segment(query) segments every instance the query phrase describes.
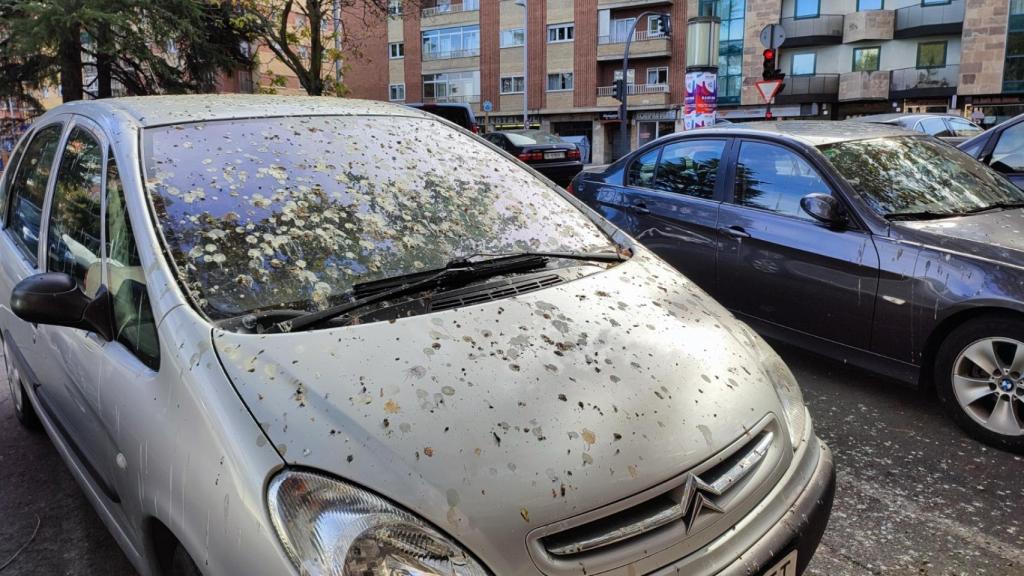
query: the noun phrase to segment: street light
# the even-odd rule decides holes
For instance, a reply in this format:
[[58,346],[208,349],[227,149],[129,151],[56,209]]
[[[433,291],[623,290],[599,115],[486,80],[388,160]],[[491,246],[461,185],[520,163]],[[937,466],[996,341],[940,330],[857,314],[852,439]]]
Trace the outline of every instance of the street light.
[[631,41],[635,33],[636,27],[639,22],[650,16],[655,16],[659,17],[660,28],[664,37],[671,37],[671,19],[667,13],[646,11],[635,18],[628,33],[624,50],[623,65],[621,76],[623,85],[619,115],[620,125],[620,137],[617,147],[616,158],[621,158],[629,152],[630,146],[630,126],[628,120],[628,94],[629,90],[628,73],[629,52]]
[[523,73],[524,85],[523,98],[523,130],[529,129],[528,120],[528,107],[529,85],[528,81],[529,77],[528,70],[529,65],[528,50],[528,0],[515,0],[515,4],[523,7],[524,11],[523,28],[523,60],[524,64]]

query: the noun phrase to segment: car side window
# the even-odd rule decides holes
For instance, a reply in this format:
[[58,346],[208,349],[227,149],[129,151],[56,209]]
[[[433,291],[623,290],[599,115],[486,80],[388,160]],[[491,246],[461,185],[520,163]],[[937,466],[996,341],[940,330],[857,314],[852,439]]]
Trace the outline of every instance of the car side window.
[[653,188],[655,177],[656,166],[661,148],[655,148],[646,152],[631,163],[628,169],[627,178],[628,185],[633,186],[647,188]]
[[725,140],[686,140],[665,146],[657,166],[655,188],[659,190],[709,199],[713,197],[714,193],[718,168],[725,145]]
[[159,342],[156,324],[146,286],[146,279],[138,253],[118,170],[112,154],[108,153],[107,171],[106,244],[108,289],[112,297],[115,340],[125,346],[147,366],[156,371],[159,367]]
[[13,237],[20,246],[26,257],[34,266],[37,262],[37,258],[42,211],[45,195],[54,157],[58,147],[63,128],[63,124],[54,124],[40,129],[29,144],[12,182],[10,214],[8,227]]
[[951,135],[943,118],[928,118],[920,121],[918,125],[919,130],[936,137],[947,137]]
[[1020,123],[1006,129],[1000,134],[991,156],[990,166],[1003,173],[1014,173],[1024,171],[1024,123]]
[[79,285],[88,296],[95,296],[101,281],[100,255],[101,251],[101,210],[103,163],[103,148],[94,136],[81,127],[75,127],[70,134],[60,160],[47,229],[47,271],[65,273],[76,279]]
[[831,193],[831,189],[809,163],[794,151],[776,145],[746,141],[741,144],[736,169],[735,192],[735,202],[740,205],[805,219],[812,219],[800,206],[800,199],[810,193]]
[[7,204],[13,184],[14,175],[18,167],[20,158],[28,144],[28,138],[23,141],[21,146],[16,147],[12,155],[8,160],[6,169],[0,182],[0,223],[6,222]]
[[948,125],[953,135],[957,137],[970,138],[975,136],[983,132],[981,128],[970,122],[961,118],[948,118]]

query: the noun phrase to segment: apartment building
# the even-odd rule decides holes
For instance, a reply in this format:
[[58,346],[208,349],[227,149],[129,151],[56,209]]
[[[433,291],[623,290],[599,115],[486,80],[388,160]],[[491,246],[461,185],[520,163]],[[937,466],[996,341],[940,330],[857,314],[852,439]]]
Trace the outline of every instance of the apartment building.
[[[530,127],[541,127],[561,135],[584,135],[592,142],[594,162],[608,161],[619,132],[618,102],[611,97],[613,80],[621,76],[626,37],[635,21],[636,28],[631,45],[628,75],[633,146],[680,129],[683,95],[686,0],[528,0],[528,12],[514,0],[463,0],[459,2],[428,0],[413,4],[394,0],[387,21],[369,25],[360,54],[387,54],[386,67],[364,61],[360,55],[347,63],[346,82],[354,96],[380,98],[379,85],[366,79],[387,74],[384,98],[397,102],[464,102],[473,107],[480,123],[491,129],[522,127],[525,98]],[[640,17],[646,12],[669,13],[678,33],[670,35],[660,27],[657,18]]]
[[[840,118],[873,113],[959,110],[966,113],[972,106],[1000,116],[1021,112],[1024,92],[1024,0],[700,0],[699,11],[722,17],[721,64],[727,75],[728,93],[719,99],[724,117],[747,117],[762,104],[753,84],[761,75],[763,49],[757,34],[769,23],[782,24],[787,38],[780,51],[781,69],[787,74],[785,87],[776,100],[775,116]],[[732,72],[741,72],[739,95],[733,94]]]

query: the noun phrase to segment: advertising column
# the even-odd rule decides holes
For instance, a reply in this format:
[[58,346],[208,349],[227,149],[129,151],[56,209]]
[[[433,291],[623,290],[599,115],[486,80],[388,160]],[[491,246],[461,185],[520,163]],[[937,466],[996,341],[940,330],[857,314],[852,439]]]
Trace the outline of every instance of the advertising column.
[[714,125],[717,109],[718,81],[719,38],[721,21],[717,16],[698,16],[688,20],[684,106],[683,111],[684,117],[683,128],[687,130]]

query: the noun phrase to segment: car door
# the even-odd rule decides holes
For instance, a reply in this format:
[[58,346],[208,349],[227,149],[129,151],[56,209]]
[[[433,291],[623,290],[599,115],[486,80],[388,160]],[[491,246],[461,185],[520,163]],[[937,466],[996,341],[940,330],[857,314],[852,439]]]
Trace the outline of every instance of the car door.
[[624,177],[625,186],[598,191],[596,201],[607,208],[606,214],[618,215],[613,221],[705,290],[714,293],[718,213],[722,191],[721,185],[723,168],[722,159],[728,146],[728,140],[723,138],[694,139],[686,138],[667,143],[642,153],[627,166]]
[[832,228],[813,219],[800,208],[800,198],[811,193],[830,194],[843,201],[834,184],[797,149],[771,142],[745,139],[733,145],[734,163],[730,198],[721,206],[719,218],[720,242],[716,296],[725,306],[747,317],[836,342],[864,349],[869,347],[880,261],[869,233],[854,222],[841,228]]
[[38,327],[15,317],[10,308],[11,292],[17,283],[40,270],[39,260],[43,207],[64,131],[66,118],[59,117],[35,128],[28,138],[24,152],[14,174],[4,192],[4,229],[0,239],[0,307],[6,363],[18,365],[26,385],[38,391],[41,380],[37,371],[49,361],[48,352],[39,340]]
[[1024,188],[1024,122],[1019,122],[1006,128],[989,139],[980,159],[987,164],[1004,175],[1020,188]]

